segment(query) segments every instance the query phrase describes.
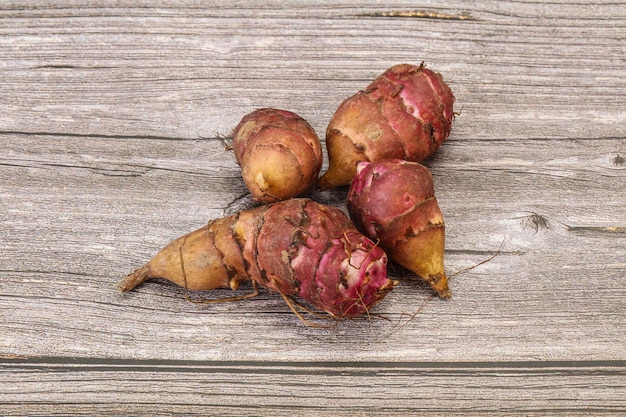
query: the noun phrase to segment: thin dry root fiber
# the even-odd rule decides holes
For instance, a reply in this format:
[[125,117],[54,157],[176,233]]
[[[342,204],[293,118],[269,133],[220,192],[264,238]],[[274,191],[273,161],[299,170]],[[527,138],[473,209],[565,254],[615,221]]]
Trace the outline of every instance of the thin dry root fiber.
[[356,172],[357,163],[363,161],[377,161],[388,158],[394,158],[419,162],[432,155],[449,136],[454,115],[453,107],[454,95],[441,76],[421,65],[400,64],[392,67],[378,77],[364,90],[345,100],[336,111],[327,127],[326,142],[329,160],[329,167],[319,180],[318,188],[322,190],[349,184]]
[[307,199],[290,199],[239,213],[210,222],[207,226],[175,240],[164,248],[148,263],[124,279],[120,285],[121,291],[129,291],[150,278],[163,278],[191,290],[209,290],[217,288],[238,288],[240,283],[249,281],[279,293],[284,297],[299,296],[320,310],[338,318],[351,317],[368,313],[372,306],[381,300],[398,282],[387,279],[387,257],[383,250],[358,231],[342,211]]
[[357,168],[357,174],[351,184],[348,195],[347,207],[351,217],[358,229],[371,239],[380,241],[380,245],[392,260],[413,272],[429,284],[441,298],[449,298],[451,294],[444,269],[445,229],[443,217],[434,194],[434,187],[431,174],[426,167],[418,163],[393,159],[374,162],[360,162]]
[[243,179],[255,200],[262,202],[269,203],[303,195],[312,190],[316,186],[322,163],[322,150],[320,140],[312,127],[303,118],[289,111],[265,108],[256,110],[243,118],[233,131],[233,148],[237,162],[241,166]]

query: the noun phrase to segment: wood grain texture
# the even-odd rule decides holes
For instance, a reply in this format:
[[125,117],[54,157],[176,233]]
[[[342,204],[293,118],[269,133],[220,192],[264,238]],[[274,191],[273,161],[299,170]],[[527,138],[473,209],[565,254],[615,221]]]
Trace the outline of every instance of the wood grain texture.
[[[626,5],[618,2],[528,1],[434,2],[277,1],[197,2],[116,1],[101,3],[57,1],[3,1],[0,5],[0,402],[4,415],[352,415],[619,415],[625,413],[626,331],[626,150]],[[449,141],[426,164],[432,169],[447,231],[446,267],[451,275],[501,252],[493,260],[451,278],[452,300],[431,299],[429,290],[398,267],[389,272],[403,283],[375,308],[376,316],[340,322],[331,329],[304,328],[278,295],[267,292],[245,302],[200,305],[187,302],[182,289],[160,282],[149,282],[128,295],[117,292],[116,283],[171,240],[219,217],[253,205],[225,139],[243,115],[258,107],[279,107],[301,114],[322,134],[336,106],[392,64],[422,61],[442,74],[456,95],[458,112]],[[345,188],[311,195],[315,200],[344,209]],[[212,296],[227,296],[231,291],[216,291]]]
[[[319,415],[353,416],[436,415],[483,415],[497,412],[510,415],[617,415],[625,405],[624,399],[616,398],[611,404],[603,400],[624,387],[626,369],[612,362],[552,363],[548,364],[535,362],[461,363],[378,362],[372,363],[260,362],[120,361],[81,361],[17,360],[10,364],[12,375],[2,383],[8,400],[14,399],[16,403],[5,405],[4,412],[19,414],[25,407],[42,415],[88,415],[126,412],[159,415],[183,414],[190,415],[224,415],[239,416],[269,414],[302,416]],[[120,374],[126,375],[122,385],[114,385]],[[64,381],[64,389],[58,390],[59,378]],[[584,401],[584,408],[574,405]]]

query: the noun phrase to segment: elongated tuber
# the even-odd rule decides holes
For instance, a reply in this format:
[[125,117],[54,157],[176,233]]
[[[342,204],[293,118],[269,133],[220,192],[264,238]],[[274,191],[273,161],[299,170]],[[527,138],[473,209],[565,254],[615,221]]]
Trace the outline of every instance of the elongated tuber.
[[348,194],[347,206],[351,217],[358,229],[373,240],[379,240],[381,246],[392,260],[412,271],[429,284],[441,298],[449,298],[450,294],[444,267],[445,227],[443,217],[435,196],[432,175],[426,167],[419,163],[392,159],[375,162],[360,162],[357,167],[357,173],[351,184]]
[[432,155],[449,136],[454,115],[453,111],[454,95],[440,75],[420,65],[399,64],[392,67],[378,77],[364,90],[348,98],[339,106],[328,125],[326,135],[326,143],[329,160],[329,167],[319,180],[318,188],[324,190],[350,183],[356,172],[356,163],[363,161],[376,161],[388,158],[395,158],[419,162]]
[[243,180],[256,201],[268,203],[304,195],[316,186],[322,163],[322,150],[320,140],[312,127],[303,118],[289,111],[263,108],[244,116],[233,132],[233,148],[236,159],[242,170]]
[[299,198],[287,200],[241,212],[210,222],[205,226],[173,241],[158,253],[153,259],[123,280],[120,285],[121,291],[129,291],[149,278],[162,278],[193,290],[209,290],[219,288],[238,289],[241,283],[250,281],[286,296],[299,296],[318,309],[340,318],[350,317],[365,313],[393,289],[396,282],[387,278],[387,257],[383,250],[358,231],[348,217],[339,209],[319,204],[311,200]]

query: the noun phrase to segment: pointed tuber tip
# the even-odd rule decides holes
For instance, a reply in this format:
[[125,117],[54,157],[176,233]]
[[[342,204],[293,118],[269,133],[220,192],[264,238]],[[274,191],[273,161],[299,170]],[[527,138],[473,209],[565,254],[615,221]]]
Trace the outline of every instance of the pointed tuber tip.
[[438,273],[436,274],[429,274],[425,279],[432,289],[436,291],[438,295],[441,299],[449,299],[451,296],[451,291],[449,290],[447,278],[445,273]]
[[118,288],[123,292],[129,291],[135,288],[150,278],[150,269],[148,265],[145,265],[130,274],[125,278],[118,284]]
[[347,185],[350,183],[355,173],[348,169],[343,169],[336,166],[330,166],[328,170],[321,176],[317,184],[318,191],[325,191],[334,188]]

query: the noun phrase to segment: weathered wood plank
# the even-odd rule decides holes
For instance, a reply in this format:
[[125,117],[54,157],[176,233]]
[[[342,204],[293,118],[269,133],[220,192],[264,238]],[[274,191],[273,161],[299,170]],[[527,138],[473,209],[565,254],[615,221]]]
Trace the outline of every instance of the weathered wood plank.
[[[296,416],[334,415],[338,416],[447,415],[483,415],[487,414],[528,415],[618,415],[626,406],[624,398],[614,395],[615,390],[624,390],[626,377],[624,363],[603,362],[561,363],[512,362],[508,363],[427,363],[412,362],[396,363],[273,363],[219,362],[89,361],[71,360],[56,362],[44,360],[2,360],[0,367],[1,375],[11,371],[0,383],[0,397],[4,415],[21,415],[25,407],[40,415],[84,415],[120,413],[163,415],[177,414],[194,415],[229,415],[233,416],[289,414]],[[118,380],[121,374],[126,378],[118,384],[110,383]],[[125,397],[124,403],[119,402],[120,395]],[[60,380],[65,385],[59,390]]]
[[[551,141],[536,141],[512,147],[510,142],[449,142],[431,163],[447,223],[448,271],[456,271],[485,259],[504,241],[503,253],[487,264],[456,278],[452,285],[455,296],[450,302],[433,301],[415,321],[393,334],[395,324],[413,312],[429,292],[421,285],[407,282],[376,310],[390,318],[393,322],[360,320],[346,323],[329,332],[303,328],[278,297],[267,294],[260,299],[236,304],[196,306],[183,301],[183,290],[155,283],[125,296],[115,290],[116,281],[145,262],[168,241],[202,225],[207,220],[229,212],[229,204],[247,204],[237,166],[219,141],[117,140],[119,147],[103,146],[103,140],[57,137],[56,147],[44,146],[49,138],[31,138],[34,149],[48,149],[48,155],[20,149],[24,138],[10,135],[4,139],[12,159],[5,158],[2,196],[11,235],[0,256],[4,267],[3,306],[17,336],[8,337],[6,354],[41,356],[52,350],[67,355],[180,358],[217,360],[234,351],[244,359],[271,358],[329,360],[328,343],[343,344],[333,340],[339,331],[349,345],[358,339],[361,347],[331,353],[335,360],[394,358],[401,361],[409,351],[412,359],[477,360],[556,358],[561,359],[622,358],[626,326],[622,313],[624,309],[626,214],[621,208],[626,196],[621,180],[625,169],[612,161],[613,154],[604,150],[617,141],[561,141],[555,150]],[[316,194],[315,198],[342,208],[345,190]],[[65,313],[55,317],[54,311],[74,313],[83,320],[67,322]],[[51,334],[52,328],[57,336],[37,339],[35,333]],[[299,348],[282,352],[285,343]],[[218,172],[205,171],[205,165],[219,168]],[[244,339],[249,345],[243,352],[239,347]],[[581,328],[587,342],[580,344]],[[188,348],[180,352],[182,340]]]
[[[148,6],[123,8],[39,8],[23,6],[3,11],[13,25],[4,25],[0,41],[5,63],[2,78],[4,130],[93,134],[174,136],[192,138],[227,134],[243,114],[260,105],[289,108],[306,117],[322,132],[329,117],[328,112],[391,64],[403,61],[424,62],[445,75],[457,96],[458,108],[463,108],[465,125],[457,127],[457,135],[483,138],[546,137],[614,137],[624,133],[624,113],[617,104],[623,98],[623,38],[625,7],[612,3],[587,7],[577,4],[544,5],[500,2],[461,6],[472,20],[377,17],[367,15],[411,8],[401,2],[381,8],[332,3],[315,8],[299,1],[277,9],[270,5],[203,8],[152,8]],[[453,7],[429,9],[448,14],[462,13]]]

